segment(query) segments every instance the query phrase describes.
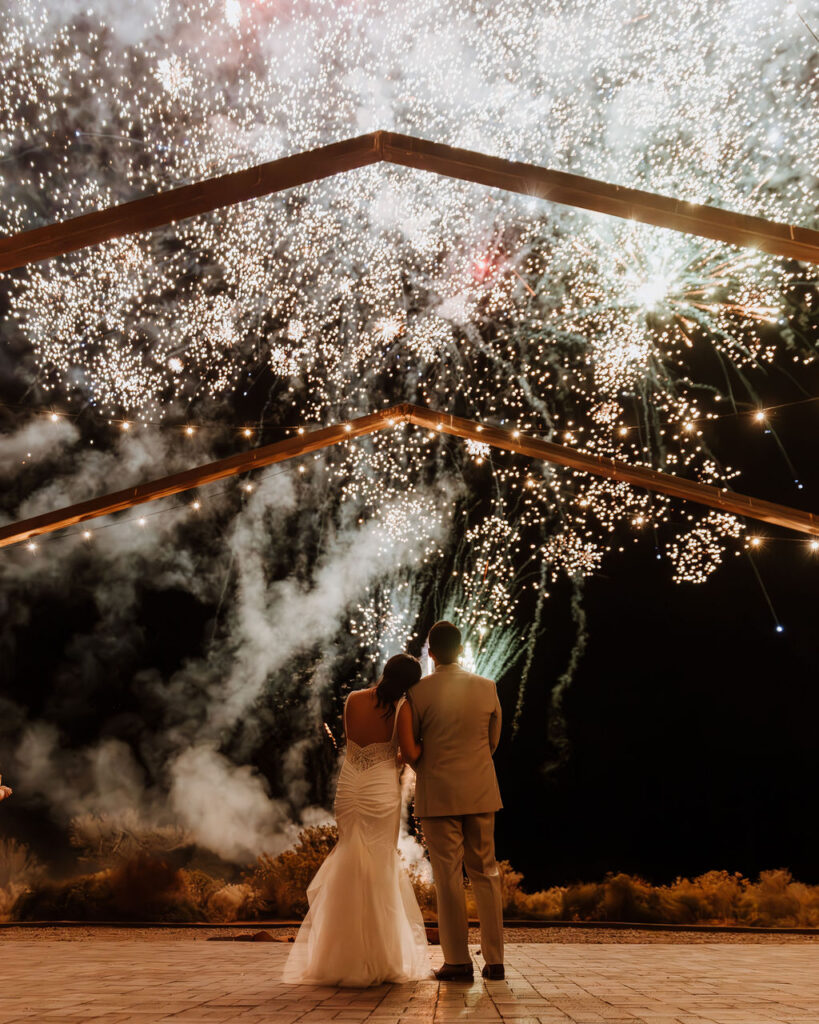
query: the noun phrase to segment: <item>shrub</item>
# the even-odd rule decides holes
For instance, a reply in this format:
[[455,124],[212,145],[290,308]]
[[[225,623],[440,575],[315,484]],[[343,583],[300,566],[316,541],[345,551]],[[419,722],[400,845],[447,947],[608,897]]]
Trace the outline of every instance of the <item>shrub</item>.
[[305,828],[299,835],[296,845],[275,857],[264,855],[259,857],[253,870],[245,876],[245,881],[258,895],[257,910],[264,915],[284,917],[302,917],[308,909],[307,888],[321,865],[334,847],[338,838],[337,828],[333,824]]
[[77,877],[64,882],[47,882],[35,885],[18,897],[12,908],[11,915],[14,920],[78,920],[91,921],[114,920],[189,921],[201,919],[201,910],[192,897],[183,872],[156,858],[141,855],[123,863],[115,868]]
[[43,877],[44,869],[26,845],[11,839],[9,840],[0,840],[0,920],[7,920],[14,904],[21,894]]
[[217,921],[230,921],[251,919],[259,915],[261,908],[258,892],[247,883],[224,885],[217,889],[208,897],[206,905],[206,915],[208,920]]
[[431,880],[420,872],[411,868],[409,874],[411,884],[425,920],[435,920],[437,915],[437,906],[435,888]]
[[717,923],[737,923],[739,919],[738,914],[741,897],[748,883],[741,874],[715,870],[706,873],[690,881],[685,878],[677,879],[674,888],[681,905],[687,909],[690,921]]
[[819,886],[810,886],[794,881],[790,873],[783,869],[761,872],[757,883],[746,883],[745,889],[739,901],[739,908],[748,924],[759,926],[819,927]]
[[192,840],[187,832],[175,825],[155,826],[145,825],[134,811],[126,811],[118,815],[102,814],[86,814],[72,818],[69,827],[69,839],[72,845],[80,851],[80,860],[89,862],[100,868],[115,865],[142,855],[167,859],[169,854],[191,846]]

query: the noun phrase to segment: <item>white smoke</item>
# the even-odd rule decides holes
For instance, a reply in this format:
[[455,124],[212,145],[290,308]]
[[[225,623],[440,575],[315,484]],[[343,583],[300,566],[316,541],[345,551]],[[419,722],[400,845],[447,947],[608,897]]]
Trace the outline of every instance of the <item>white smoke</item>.
[[30,421],[13,433],[0,436],[0,477],[18,473],[23,465],[42,464],[60,456],[64,448],[75,444],[81,434],[70,420],[59,416],[55,422],[45,418],[38,418]]
[[[12,548],[0,562],[0,579],[10,595],[16,585],[73,593],[78,585],[78,566],[89,558],[94,569],[81,568],[81,589],[92,596],[98,619],[91,632],[75,634],[54,695],[65,732],[52,720],[28,717],[23,707],[9,702],[0,744],[7,752],[3,771],[14,781],[17,798],[47,808],[52,819],[66,826],[72,818],[91,815],[140,823],[146,828],[180,825],[200,845],[228,860],[244,862],[261,852],[276,852],[289,842],[297,825],[327,819],[327,810],[316,806],[308,759],[322,736],[322,701],[333,684],[334,639],[349,612],[377,580],[411,564],[430,537],[440,537],[447,517],[402,523],[419,505],[389,507],[375,520],[338,525],[325,536],[320,554],[308,572],[294,575],[298,546],[290,553],[281,539],[294,517],[316,514],[299,508],[295,471],[276,469],[235,512],[224,487],[210,501],[204,488],[205,518],[155,502],[146,526],[137,525],[136,515],[90,523],[94,539],[85,542],[80,535],[44,538],[38,555]],[[77,748],[70,732],[73,718],[85,716],[88,689],[144,639],[137,614],[144,584],[155,590],[177,589],[213,606],[227,593],[222,624],[201,653],[167,676],[154,667],[138,671],[130,684],[131,692],[152,710],[129,741],[112,737]],[[194,452],[157,431],[142,430],[121,438],[110,451],[65,451],[48,481],[24,499],[15,516],[47,510],[213,457],[205,448]],[[305,719],[280,752],[279,798],[271,797],[266,781],[249,763],[272,723],[259,702],[273,695],[292,659],[319,652],[299,695]],[[290,565],[279,579],[269,577],[271,557]],[[445,511],[454,492],[438,488],[434,500]],[[191,544],[187,532],[193,527],[206,530],[206,540]],[[15,626],[9,616],[4,631],[11,643]]]
[[268,787],[263,778],[249,765],[235,765],[217,751],[214,746],[202,744],[181,752],[170,767],[170,805],[179,821],[200,845],[215,852],[227,860],[237,862],[249,861],[260,852],[277,853],[288,843],[287,828],[291,821],[289,810],[283,802],[271,799]]

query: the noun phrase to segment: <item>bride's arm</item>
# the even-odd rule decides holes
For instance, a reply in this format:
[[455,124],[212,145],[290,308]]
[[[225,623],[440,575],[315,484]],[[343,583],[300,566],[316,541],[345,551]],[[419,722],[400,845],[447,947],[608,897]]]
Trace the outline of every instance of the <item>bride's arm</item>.
[[422,744],[415,739],[413,728],[412,713],[408,701],[404,701],[399,710],[397,727],[399,744],[403,761],[413,767],[420,758],[423,750]]

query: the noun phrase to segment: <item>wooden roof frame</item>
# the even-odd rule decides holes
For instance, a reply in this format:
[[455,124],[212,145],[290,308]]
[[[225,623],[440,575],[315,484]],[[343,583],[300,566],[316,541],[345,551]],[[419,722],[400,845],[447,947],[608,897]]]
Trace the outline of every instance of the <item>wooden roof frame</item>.
[[37,536],[211,483],[215,481],[288,460],[406,423],[436,432],[479,442],[525,456],[635,485],[646,490],[692,501],[726,512],[784,527],[819,538],[819,516],[730,491],[608,458],[591,455],[529,435],[405,403],[342,423],[304,433],[283,441],[253,449],[201,466],[1,527],[0,548]]
[[0,273],[65,254],[118,237],[143,232],[181,220],[380,162],[404,166],[609,215],[630,219],[743,247],[754,247],[772,254],[796,260],[819,263],[819,231],[693,203],[522,162],[516,162],[389,131],[378,131],[160,193],[0,239]]
[[[379,162],[410,167],[571,206],[680,231],[738,246],[753,247],[784,258],[819,263],[819,232],[611,184],[526,163],[514,162],[391,132],[379,131],[288,157],[0,239],[0,273],[63,255],[118,237],[144,232],[181,220]],[[416,406],[405,404],[242,453],[212,463],[1,527],[0,547],[257,468],[286,460],[405,422],[598,475],[819,537],[819,516],[608,458],[589,455],[561,445]]]

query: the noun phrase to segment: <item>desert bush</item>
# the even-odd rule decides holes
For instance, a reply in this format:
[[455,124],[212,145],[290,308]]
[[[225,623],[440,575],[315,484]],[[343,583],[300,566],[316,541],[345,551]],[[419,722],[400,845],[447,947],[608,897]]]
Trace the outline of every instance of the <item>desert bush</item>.
[[140,855],[113,868],[59,882],[45,882],[33,885],[18,897],[10,911],[13,920],[80,920],[91,921],[114,920],[189,921],[201,919],[201,910],[192,897],[183,872],[156,858]]
[[509,916],[514,917],[544,920],[561,920],[565,887],[553,887],[547,890],[539,891],[532,894],[521,891],[515,894],[514,901],[507,912]]
[[0,840],[0,920],[7,920],[14,904],[20,895],[42,878],[45,870],[27,846],[12,839]]
[[69,824],[69,842],[80,851],[80,860],[92,862],[100,867],[107,867],[144,855],[161,858],[191,845],[192,839],[187,832],[175,825],[161,826],[147,826],[134,811],[129,810],[117,815],[101,814],[87,814],[74,817]]
[[214,893],[225,887],[226,883],[222,877],[215,877],[200,869],[185,868],[180,871],[188,897],[192,903],[202,910],[203,916],[206,916],[205,912]]
[[284,917],[302,917],[308,909],[307,888],[321,865],[336,844],[338,837],[337,827],[333,825],[323,825],[306,828],[300,833],[294,847],[276,856],[264,855],[259,857],[253,870],[246,874],[245,881],[258,894],[257,903],[258,912],[265,915]]
[[207,919],[213,921],[224,921],[247,920],[259,916],[261,906],[258,893],[253,887],[246,883],[223,885],[217,889],[208,897],[205,910]]
[[562,895],[562,917],[567,920],[624,921],[638,923],[690,923],[697,919],[696,907],[697,901],[695,888],[689,888],[685,893],[678,891],[679,881],[673,886],[655,886],[640,878],[623,873],[608,875],[603,882],[578,884],[567,887]]
[[425,920],[435,920],[437,915],[437,906],[435,888],[429,877],[416,870],[410,869],[409,874],[411,884]]
[[740,900],[748,882],[740,873],[730,873],[726,871],[714,870],[690,880],[683,878],[677,879],[673,888],[681,904],[687,909],[691,921],[715,923],[736,923],[740,920],[739,915]]
[[633,922],[684,924],[690,923],[735,924],[763,927],[819,927],[819,887],[794,881],[789,872],[782,869],[761,873],[756,883],[737,873],[711,871],[692,879],[680,878],[668,886],[654,886],[641,879],[624,874],[610,875],[601,883],[589,883],[570,886],[564,892],[561,916],[568,920],[615,920]]
[[761,872],[757,883],[747,882],[738,904],[745,922],[755,926],[819,927],[819,886],[810,886],[794,881],[790,873],[783,869]]

